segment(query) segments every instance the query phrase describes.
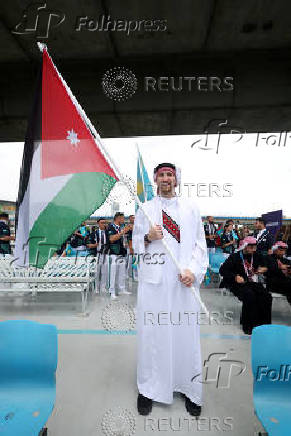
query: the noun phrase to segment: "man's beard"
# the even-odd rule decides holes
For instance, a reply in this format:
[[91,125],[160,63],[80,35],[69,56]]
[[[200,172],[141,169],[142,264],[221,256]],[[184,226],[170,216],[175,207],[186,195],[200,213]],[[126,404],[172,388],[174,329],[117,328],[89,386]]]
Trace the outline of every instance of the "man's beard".
[[254,253],[246,253],[245,252],[244,257],[249,263],[251,261],[253,254]]
[[166,195],[172,194],[170,195],[175,195],[175,187],[173,185],[169,184],[161,184],[159,188],[159,193],[163,195],[163,194]]

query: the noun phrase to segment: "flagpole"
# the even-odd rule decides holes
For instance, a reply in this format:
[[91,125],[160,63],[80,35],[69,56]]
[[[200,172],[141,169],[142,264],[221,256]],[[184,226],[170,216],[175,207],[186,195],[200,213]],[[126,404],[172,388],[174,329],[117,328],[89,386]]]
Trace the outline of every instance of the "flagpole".
[[143,168],[141,164],[141,156],[139,150],[138,144],[136,142],[136,146],[138,154],[138,160],[140,172],[142,180],[144,195],[145,201],[147,201],[147,196],[145,188],[144,177],[143,172]]
[[[113,160],[104,147],[100,136],[97,132],[94,126],[77,100],[73,94],[71,90],[62,76],[59,72],[54,63],[48,52],[47,47],[44,43],[37,42],[38,47],[41,52],[46,51],[48,56],[49,56],[57,74],[66,90],[68,94],[71,98],[73,103],[91,132],[96,144],[100,150],[100,151],[111,167],[117,176],[120,182],[122,182],[128,189],[133,199],[137,202],[138,206],[142,209],[151,226],[155,226],[148,214],[143,207],[143,204],[138,197],[135,191],[133,191],[129,181],[124,178],[122,173],[119,169],[118,165]],[[180,274],[184,274],[183,273],[182,269],[177,260],[174,254],[168,245],[165,239],[161,239],[161,242],[176,266]],[[207,316],[209,316],[209,313],[199,294],[195,290],[194,286],[191,286],[190,290],[191,290],[196,299],[200,306]]]

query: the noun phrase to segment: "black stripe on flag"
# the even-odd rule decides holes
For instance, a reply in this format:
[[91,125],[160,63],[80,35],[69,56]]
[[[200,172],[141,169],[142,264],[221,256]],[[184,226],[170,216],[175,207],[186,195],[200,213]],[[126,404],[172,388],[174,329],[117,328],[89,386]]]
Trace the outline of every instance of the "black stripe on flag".
[[42,137],[42,62],[41,62],[37,78],[32,109],[28,122],[24,146],[22,164],[20,174],[18,196],[16,205],[15,228],[17,231],[19,208],[22,202],[29,183],[32,162],[34,153],[38,147]]

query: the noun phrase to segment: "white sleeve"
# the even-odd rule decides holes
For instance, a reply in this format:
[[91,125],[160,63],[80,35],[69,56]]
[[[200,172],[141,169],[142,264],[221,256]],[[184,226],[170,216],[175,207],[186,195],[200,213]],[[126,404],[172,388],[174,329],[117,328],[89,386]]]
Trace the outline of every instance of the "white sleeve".
[[136,214],[134,224],[133,232],[132,237],[132,241],[133,249],[136,254],[140,253],[140,254],[145,252],[144,236],[149,230],[149,225],[145,215],[141,209],[142,208],[139,208]]
[[189,268],[193,273],[195,277],[195,284],[200,285],[203,279],[207,269],[208,265],[208,258],[205,234],[201,218],[200,213],[197,207],[195,206],[193,219],[196,224],[195,228],[196,228],[194,243],[192,250],[192,254]]

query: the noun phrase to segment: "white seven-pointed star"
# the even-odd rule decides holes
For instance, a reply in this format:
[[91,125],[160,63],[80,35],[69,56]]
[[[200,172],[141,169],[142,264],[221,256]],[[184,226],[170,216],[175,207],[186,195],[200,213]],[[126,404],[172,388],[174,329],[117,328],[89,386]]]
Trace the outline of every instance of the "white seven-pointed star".
[[77,146],[80,141],[77,137],[77,133],[72,129],[72,130],[67,131],[68,134],[66,139],[70,140],[72,145]]

